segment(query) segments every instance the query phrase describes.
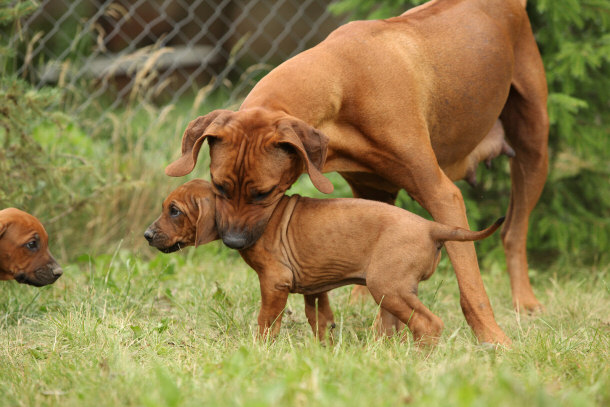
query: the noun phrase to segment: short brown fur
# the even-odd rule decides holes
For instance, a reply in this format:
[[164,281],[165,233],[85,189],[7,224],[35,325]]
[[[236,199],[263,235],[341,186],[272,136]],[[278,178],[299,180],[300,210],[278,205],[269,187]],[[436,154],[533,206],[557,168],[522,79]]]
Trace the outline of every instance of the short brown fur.
[[[493,233],[502,223],[503,218],[484,231],[474,232],[429,221],[409,212],[388,204],[360,199],[331,199],[317,200],[294,195],[281,197],[263,234],[252,246],[239,251],[244,260],[257,272],[260,282],[262,302],[258,320],[260,335],[278,334],[284,308],[289,293],[300,293],[305,295],[306,314],[314,334],[323,339],[328,324],[332,323],[332,314],[315,313],[315,296],[337,287],[353,283],[366,285],[381,308],[395,316],[409,327],[417,342],[434,343],[440,335],[443,322],[417,299],[418,284],[432,275],[440,258],[440,251],[445,241],[469,241],[482,239]],[[208,182],[194,179],[173,191],[164,202],[162,215],[146,230],[145,236],[151,245],[164,252],[173,251],[177,241],[183,247],[218,239],[219,235],[214,228],[214,191]]]
[[[461,192],[452,181],[465,176],[472,156],[499,118],[506,133],[506,140],[516,154],[511,160],[511,197],[502,234],[515,307],[533,311],[541,308],[528,279],[526,244],[529,216],[540,195],[547,175],[548,157],[547,87],[542,62],[522,0],[434,0],[388,20],[350,22],[336,30],[317,46],[294,57],[274,69],[255,86],[237,112],[216,110],[191,122],[183,135],[182,157],[166,168],[167,175],[182,176],[193,170],[203,140],[210,138],[211,172],[217,199],[217,228],[224,243],[233,248],[247,249],[261,236],[275,206],[303,170],[322,193],[333,189],[321,172],[337,171],[348,181],[355,196],[394,204],[399,189],[404,189],[440,223],[469,228]],[[482,281],[473,243],[448,242],[446,247],[456,273],[464,316],[480,342],[510,343],[496,322]]]

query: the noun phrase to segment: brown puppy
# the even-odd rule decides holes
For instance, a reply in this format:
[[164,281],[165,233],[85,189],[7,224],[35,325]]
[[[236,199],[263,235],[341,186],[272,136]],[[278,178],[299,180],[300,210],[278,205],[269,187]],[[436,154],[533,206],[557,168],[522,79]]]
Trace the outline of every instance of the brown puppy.
[[61,268],[51,254],[48,247],[48,236],[42,224],[32,215],[14,208],[0,210],[0,280],[15,280],[21,283],[33,285],[38,287],[54,283],[63,273]]
[[[166,168],[167,175],[182,176],[193,170],[204,139],[210,139],[211,175],[217,199],[217,228],[226,246],[246,250],[261,236],[276,205],[304,169],[320,192],[332,192],[332,185],[321,172],[337,171],[349,182],[355,196],[393,203],[400,189],[404,189],[440,223],[469,228],[461,192],[451,181],[462,177],[472,154],[500,117],[508,140],[516,155],[511,160],[512,189],[507,218],[502,235],[515,306],[531,310],[539,308],[528,278],[526,243],[529,216],[540,195],[547,175],[548,153],[547,87],[542,62],[522,0],[434,0],[388,20],[350,22],[336,30],[317,46],[294,57],[274,69],[255,86],[237,112],[216,110],[191,122],[183,135],[182,157]],[[480,342],[510,342],[497,325],[481,277],[473,243],[447,242],[447,250],[454,267],[460,290],[462,311]]]
[[[171,253],[188,246],[198,246],[219,239],[215,218],[216,211],[214,197],[209,183],[202,180],[193,180],[175,189],[163,202],[163,210],[161,214],[146,230],[144,237],[151,246],[155,247],[164,253]],[[334,318],[327,295],[305,294],[305,314],[313,332],[319,338],[325,338],[326,326],[335,327]]]
[[[244,260],[258,273],[260,284],[262,303],[258,321],[260,334],[277,334],[289,293],[315,294],[348,284],[366,285],[381,308],[394,315],[409,327],[416,341],[433,342],[439,337],[443,326],[443,322],[417,299],[418,284],[432,275],[440,258],[440,251],[445,241],[468,241],[484,239],[502,224],[503,218],[484,231],[474,232],[429,221],[409,212],[388,204],[360,199],[312,199],[295,195],[283,196],[273,212],[262,236],[252,245],[239,251]],[[215,225],[215,198],[211,184],[202,180],[193,180],[174,190],[164,202],[162,215],[144,232],[149,244],[166,253],[186,246],[203,244],[219,238]],[[314,332],[323,337],[327,321],[324,315],[316,317],[315,310],[309,309],[308,318]]]
[[[162,214],[145,231],[144,236],[150,245],[165,253],[170,253],[191,245],[198,246],[220,238],[215,224],[215,199],[209,183],[202,180],[194,180],[184,184],[176,189],[164,200],[162,207]],[[320,297],[316,294],[304,295],[306,316],[316,337],[324,339],[327,326],[334,327],[334,317],[326,294]]]

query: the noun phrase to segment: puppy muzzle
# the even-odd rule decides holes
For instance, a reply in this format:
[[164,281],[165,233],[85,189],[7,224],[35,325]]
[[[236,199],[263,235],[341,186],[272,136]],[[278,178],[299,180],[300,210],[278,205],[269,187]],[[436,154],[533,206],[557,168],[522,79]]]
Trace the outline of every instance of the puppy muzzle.
[[144,232],[144,237],[147,241],[150,246],[155,248],[164,253],[170,253],[178,251],[188,245],[182,242],[177,242],[173,244],[168,246],[167,243],[168,237],[164,234],[158,232],[150,228],[149,228]]
[[31,273],[21,273],[15,276],[15,280],[20,283],[40,287],[54,283],[58,278],[62,276],[63,272],[62,268],[55,262],[53,262],[35,270]]
[[144,237],[148,242],[150,245],[154,237],[155,234],[150,228],[146,230],[144,234]]

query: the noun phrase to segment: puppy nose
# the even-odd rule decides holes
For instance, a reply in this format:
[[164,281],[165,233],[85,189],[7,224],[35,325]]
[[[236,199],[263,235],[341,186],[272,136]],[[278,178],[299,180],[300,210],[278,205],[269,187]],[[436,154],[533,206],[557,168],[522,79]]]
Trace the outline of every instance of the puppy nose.
[[63,274],[63,271],[61,267],[57,266],[52,269],[52,271],[53,275],[58,278]]
[[222,239],[224,244],[229,247],[233,249],[239,250],[244,248],[246,246],[247,242],[246,236],[242,234],[227,234],[222,237]]
[[144,234],[144,238],[149,242],[153,239],[154,233],[149,229],[147,229]]

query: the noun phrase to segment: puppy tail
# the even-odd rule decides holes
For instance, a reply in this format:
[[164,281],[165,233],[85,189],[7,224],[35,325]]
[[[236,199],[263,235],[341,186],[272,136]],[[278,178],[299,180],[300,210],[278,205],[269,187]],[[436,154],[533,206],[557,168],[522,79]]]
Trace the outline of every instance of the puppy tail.
[[442,242],[447,241],[474,241],[483,239],[489,236],[495,232],[505,220],[505,217],[500,217],[494,224],[483,230],[479,231],[472,231],[458,227],[453,227],[438,223],[436,223],[431,232],[431,235],[434,240]]

